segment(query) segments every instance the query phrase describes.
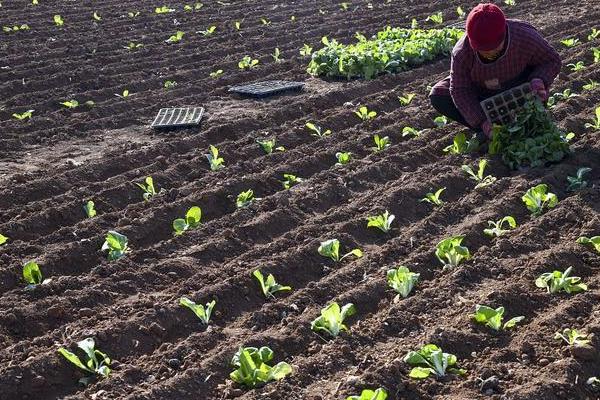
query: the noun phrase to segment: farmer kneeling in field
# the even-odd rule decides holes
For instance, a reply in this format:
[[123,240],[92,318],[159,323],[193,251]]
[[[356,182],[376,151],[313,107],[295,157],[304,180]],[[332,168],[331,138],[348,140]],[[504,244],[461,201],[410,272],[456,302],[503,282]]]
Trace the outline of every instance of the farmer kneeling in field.
[[466,34],[457,43],[452,50],[450,76],[435,84],[430,93],[431,104],[441,114],[478,132],[483,132],[488,139],[491,135],[492,124],[487,120],[479,102],[484,99],[529,81],[532,90],[542,101],[546,101],[549,94],[549,88],[561,69],[561,59],[556,51],[538,32],[533,26],[526,22],[512,19],[506,20],[502,10],[494,4],[487,3],[478,5],[471,10],[466,21]]

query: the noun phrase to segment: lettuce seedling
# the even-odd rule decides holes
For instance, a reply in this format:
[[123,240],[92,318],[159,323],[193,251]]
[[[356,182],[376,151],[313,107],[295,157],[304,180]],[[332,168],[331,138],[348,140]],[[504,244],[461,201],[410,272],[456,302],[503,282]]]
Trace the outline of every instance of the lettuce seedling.
[[143,200],[148,201],[157,194],[153,183],[153,179],[151,176],[147,176],[149,177],[146,177],[144,183],[135,183],[136,187],[137,186],[142,189],[143,195]]
[[558,340],[563,340],[570,346],[586,346],[592,341],[586,338],[589,336],[586,334],[579,333],[576,329],[571,329],[567,328],[560,332],[556,332],[554,338]]
[[300,55],[307,57],[311,55],[314,48],[307,44],[304,44],[300,51],[299,50]]
[[363,389],[360,396],[356,395],[349,396],[346,400],[386,400],[388,395],[386,391],[382,387],[375,390]]
[[138,11],[134,11],[132,12],[128,12],[127,14],[129,18],[134,18],[140,15],[140,12]]
[[348,327],[343,323],[346,318],[355,314],[356,310],[355,306],[351,303],[349,303],[340,308],[338,302],[334,302],[321,310],[321,315],[312,321],[311,325],[311,329],[316,332],[325,331],[333,337],[337,337],[341,331],[349,331]]
[[235,21],[234,24],[235,29],[239,31],[241,28],[241,22],[239,21]]
[[96,21],[101,21],[102,19],[100,15],[96,12],[94,12],[93,15],[93,19]]
[[275,381],[280,380],[292,372],[291,366],[284,362],[280,362],[272,367],[266,364],[273,358],[273,352],[270,348],[266,347],[257,348],[253,347],[241,347],[233,357],[231,363],[235,370],[230,374],[230,378],[235,382],[250,388],[261,386],[271,381]]
[[101,251],[108,251],[108,260],[112,261],[117,260],[124,256],[130,250],[128,246],[128,239],[126,236],[119,233],[115,231],[109,231],[101,248]]
[[476,150],[479,146],[479,142],[474,135],[471,139],[467,139],[465,132],[460,132],[453,138],[453,144],[448,146],[443,149],[443,152],[450,154],[463,154],[470,153]]
[[274,293],[281,291],[289,291],[293,289],[289,286],[284,286],[277,283],[274,276],[271,274],[268,275],[266,281],[263,275],[260,270],[255,270],[252,275],[256,278],[260,285],[261,289],[263,293],[266,298],[274,298]]
[[[491,237],[499,237],[507,233],[511,229],[515,229],[517,225],[516,220],[511,216],[506,216],[496,222],[492,221],[487,221],[490,228],[483,230],[484,234]],[[504,229],[503,226],[508,223],[508,229]]]
[[[579,238],[578,238],[576,242],[580,244],[585,245],[592,246],[599,254],[600,252],[600,236],[587,237],[583,236]],[[1,245],[1,240],[0,243]]]
[[[104,353],[95,348],[95,342],[93,338],[87,338],[77,343],[77,347],[85,352],[85,357],[83,361],[75,354],[62,347],[58,349],[58,352],[70,362],[81,369],[92,374],[106,378],[108,377],[111,371],[109,367],[111,362],[110,358]],[[84,377],[78,381],[86,386],[91,381],[92,377]]]
[[532,216],[537,216],[541,215],[545,208],[553,208],[557,205],[558,201],[557,196],[553,193],[547,192],[548,188],[546,184],[540,184],[528,190],[522,197],[522,199],[525,204],[527,208],[532,214]]
[[591,41],[599,37],[600,37],[600,29],[594,28],[592,28],[591,33],[587,36],[587,40],[590,41]]
[[16,113],[13,113],[12,116],[16,119],[22,121],[26,119],[30,119],[32,117],[32,113],[36,110],[31,109],[20,114]]
[[88,218],[93,218],[97,213],[95,209],[95,205],[93,201],[89,199],[83,207],[84,210]]
[[592,120],[592,123],[586,123],[585,126],[587,128],[591,128],[595,130],[600,130],[600,106],[595,109],[595,120]]
[[238,65],[239,69],[244,70],[248,70],[253,68],[260,63],[258,59],[253,59],[249,56],[247,55],[242,58],[242,60],[238,62]]
[[115,94],[115,96],[123,99],[128,98],[130,94],[129,90],[125,89],[124,89],[122,93],[123,94]]
[[358,258],[362,258],[363,254],[361,250],[357,248],[352,250],[344,255],[340,257],[339,252],[340,247],[340,243],[338,239],[331,239],[320,243],[320,245],[318,248],[318,253],[323,256],[331,258],[333,261],[337,262],[341,261],[345,258],[353,255]]
[[444,203],[440,198],[441,193],[447,188],[445,187],[439,189],[434,193],[430,192],[426,194],[426,196],[419,201],[422,202],[427,202],[434,205],[435,206],[440,206]]
[[580,190],[586,187],[588,183],[583,177],[593,169],[586,167],[581,167],[576,171],[576,176],[572,177],[573,176],[567,176],[568,185],[567,187],[567,191],[573,191]]
[[443,264],[445,268],[458,266],[463,260],[469,260],[471,257],[470,253],[467,247],[461,246],[464,236],[462,235],[458,235],[442,240],[437,244],[435,254],[439,261]]
[[210,145],[209,148],[210,153],[205,155],[209,163],[211,171],[216,171],[224,167],[224,159],[220,157],[219,156],[219,149],[212,145]]
[[403,361],[413,367],[408,375],[415,379],[424,379],[433,374],[438,377],[444,377],[447,372],[463,375],[467,372],[465,370],[456,368],[457,358],[455,355],[443,352],[441,348],[433,344],[427,344],[417,351],[411,351],[404,357]]
[[56,26],[61,27],[64,25],[64,21],[60,15],[54,15],[53,18],[53,20]]
[[398,96],[398,99],[400,103],[402,106],[406,106],[409,105],[415,96],[417,94],[413,93],[409,93],[407,94],[402,96]]
[[465,11],[463,10],[461,6],[458,6],[456,9],[457,14],[460,19],[463,19],[466,15]]
[[443,16],[441,11],[427,17],[426,20],[427,21],[431,21],[435,23],[436,24],[442,24],[443,22]]
[[[142,43],[139,43],[129,42],[127,46],[123,46],[123,48],[131,51],[136,50],[144,46]],[[166,85],[166,82],[165,83]]]
[[375,143],[375,147],[371,147],[374,152],[384,151],[383,150],[391,146],[390,140],[388,136],[380,137],[377,133],[373,138]]
[[507,321],[503,324],[504,307],[499,307],[495,309],[482,305],[476,305],[476,310],[473,316],[474,319],[477,323],[485,325],[497,331],[502,330],[507,330],[515,327],[517,323],[521,322],[526,317],[522,316],[514,317]]
[[43,279],[41,271],[37,263],[30,261],[24,264],[22,272],[23,278],[28,284],[26,288],[29,289],[34,289],[37,285],[50,283],[53,279]]
[[241,192],[237,197],[236,204],[237,208],[242,208],[249,205],[254,201],[256,200],[260,200],[260,198],[255,198],[254,195],[253,190],[249,189],[249,190]]
[[309,122],[308,121],[305,125],[311,132],[311,136],[322,137],[323,137],[327,136],[331,134],[331,130],[329,129],[324,130],[319,126],[313,123]]
[[467,165],[462,165],[462,170],[466,172],[477,184],[474,189],[476,189],[490,185],[496,181],[496,177],[490,175],[484,176],[484,172],[488,162],[485,158],[479,161],[478,170],[476,174],[471,167]]
[[389,269],[387,272],[387,281],[388,285],[396,291],[400,295],[405,298],[409,295],[415,285],[419,281],[420,274],[412,272],[405,266],[400,266],[396,269]]
[[303,180],[304,179],[291,174],[283,174],[284,179],[282,182],[284,189],[289,189],[297,184],[302,182]]
[[279,63],[285,60],[285,59],[281,57],[281,52],[279,48],[275,48],[274,52],[271,56],[273,57],[275,63]]
[[216,303],[215,299],[208,303],[204,306],[201,304],[197,304],[193,301],[186,297],[180,297],[179,303],[181,306],[189,308],[205,325],[208,325],[212,314],[212,311]]
[[155,9],[155,13],[158,14],[162,14],[175,12],[175,9],[172,9],[166,6],[161,6],[163,7],[156,7]]
[[573,73],[574,72],[575,72],[583,70],[586,68],[583,61],[579,61],[575,63],[571,63],[567,64],[567,67],[569,67]]
[[344,165],[348,164],[350,162],[352,154],[351,152],[337,152],[335,155],[338,161],[335,165],[337,166]]
[[362,120],[365,121],[369,121],[375,118],[377,114],[375,111],[369,111],[367,107],[365,106],[361,106],[358,110],[353,112]]
[[411,136],[415,137],[419,137],[425,130],[418,130],[412,127],[408,126],[407,126],[403,128],[402,133],[402,137]]
[[558,293],[563,291],[569,294],[588,290],[588,288],[586,284],[580,282],[582,278],[578,277],[570,276],[573,267],[569,267],[564,272],[556,271],[556,270],[550,273],[544,273],[537,278],[535,282],[535,285],[540,288],[546,288],[549,293]]
[[210,73],[209,74],[210,77],[213,78],[217,78],[223,75],[224,71],[221,69],[219,69]]
[[579,39],[575,38],[569,38],[561,40],[560,39],[560,43],[569,48],[573,47],[579,44]]
[[582,86],[582,89],[585,90],[590,91],[594,90],[599,87],[600,87],[600,83],[591,79],[589,79],[588,83]]
[[271,154],[274,150],[282,152],[286,149],[282,146],[280,146],[276,147],[276,140],[277,139],[273,138],[271,139],[267,139],[263,140],[257,139],[256,141],[262,148],[265,152],[267,154]]
[[173,89],[179,84],[175,81],[168,80],[166,81],[165,81],[163,85],[165,89]]
[[[210,36],[215,32],[216,28],[216,26],[212,25],[214,26],[210,26],[205,30],[201,30],[196,32],[196,33],[201,34],[206,37]],[[258,60],[251,60],[253,61],[257,61],[258,64]],[[242,69],[244,68],[239,67]],[[245,56],[244,59],[246,58]],[[243,59],[242,61],[244,61]]]
[[383,214],[367,217],[368,221],[367,228],[372,227],[378,228],[385,233],[389,232],[391,229],[391,223],[394,221],[395,217],[393,214],[391,214],[386,210]]
[[200,207],[196,206],[192,206],[186,213],[185,218],[179,218],[174,220],[172,224],[174,231],[174,235],[181,235],[186,231],[190,229],[195,229],[200,225],[202,213]]
[[0,235],[0,245],[2,245],[6,243],[9,239],[9,238],[1,234]]
[[443,127],[448,124],[448,120],[446,116],[438,116],[433,120],[434,124],[438,127]]
[[66,101],[59,103],[62,105],[70,109],[75,108],[79,106],[79,102],[76,100],[68,100],[70,101]]
[[174,35],[172,35],[166,40],[164,41],[167,43],[177,43],[181,41],[185,33],[186,32],[181,31],[177,31]]

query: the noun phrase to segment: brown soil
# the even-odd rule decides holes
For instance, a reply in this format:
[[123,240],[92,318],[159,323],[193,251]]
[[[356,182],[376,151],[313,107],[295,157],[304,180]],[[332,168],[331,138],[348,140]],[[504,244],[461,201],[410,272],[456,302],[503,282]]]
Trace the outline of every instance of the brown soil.
[[[600,44],[585,39],[600,18],[599,1],[547,3],[520,1],[506,13],[533,22],[560,51],[565,65],[553,89],[571,88],[580,95],[556,106],[554,115],[561,128],[577,133],[571,156],[555,166],[512,172],[492,157],[489,170],[499,181],[478,191],[459,166],[477,163],[477,156],[445,156],[442,151],[460,127],[434,128],[426,87],[447,74],[448,58],[408,72],[367,81],[326,81],[306,76],[307,59],[297,53],[305,42],[317,47],[323,35],[349,41],[357,30],[370,35],[385,25],[406,26],[413,17],[421,21],[443,7],[445,19],[454,22],[457,3],[423,2],[352,2],[349,11],[341,11],[337,2],[206,2],[200,12],[155,15],[150,3],[131,0],[95,2],[32,2],[2,1],[0,25],[28,23],[32,30],[2,35],[0,126],[0,232],[11,240],[0,248],[0,361],[0,399],[343,399],[365,387],[386,387],[391,399],[596,399],[585,380],[600,373],[600,360],[596,352],[576,359],[552,335],[567,326],[593,334],[600,334],[600,255],[575,243],[579,235],[600,235],[600,148],[598,132],[583,128],[600,102],[600,90],[581,91],[587,79],[600,80],[599,64],[592,65],[591,48]],[[245,392],[228,380],[230,358],[241,345],[269,345],[275,352],[275,360],[292,363],[294,374],[279,382]],[[401,357],[428,342],[456,355],[467,376],[413,382]],[[59,346],[73,347],[82,338],[95,337],[98,347],[115,360],[112,376],[83,388],[76,382],[82,374],[56,353]],[[208,112],[201,128],[156,133],[147,126],[161,106],[204,105]],[[331,300],[355,303],[358,313],[348,321],[351,332],[327,341],[310,331],[310,323]],[[305,80],[305,92],[259,100],[242,99],[226,93],[229,86],[263,78]],[[577,295],[549,295],[532,283],[540,273],[572,266],[591,290]],[[506,307],[507,316],[524,315],[525,321],[514,332],[496,333],[472,323],[470,317],[477,303]],[[453,234],[462,234],[474,258],[453,270],[443,270],[434,256],[435,243]],[[403,264],[422,274],[420,284],[409,298],[397,302],[385,282],[386,268]],[[560,199],[558,207],[532,219],[520,199],[527,189],[544,181]],[[320,240],[338,237],[344,250],[360,246],[366,256],[335,264],[316,254]],[[128,236],[133,251],[118,262],[109,262],[99,248],[111,228]],[[295,290],[266,302],[250,274],[259,267]],[[202,227],[174,239],[170,223],[194,204],[203,208]],[[203,303],[216,298],[216,312],[208,330],[177,301],[182,295]],[[35,259],[51,283],[26,292],[20,266]],[[494,241],[481,234],[488,222],[513,214],[520,227]],[[397,216],[390,234],[366,229],[366,217],[386,209]],[[145,203],[133,183],[150,175],[167,192]],[[566,178],[582,166],[593,167],[586,190],[566,192]],[[227,168],[211,173],[204,156],[210,143],[219,147]],[[266,135],[275,137],[288,151],[266,156],[254,141]],[[427,192],[446,185],[443,206],[435,209],[418,201]],[[262,201],[236,211],[235,196],[250,187]],[[313,139],[303,126],[309,120],[333,130],[332,137]],[[393,145],[383,153],[371,153],[372,135],[389,135]],[[362,123],[352,113],[359,103],[380,113],[373,122]],[[259,68],[241,73],[236,64],[246,53],[260,59]],[[282,173],[292,173],[306,180],[291,190],[282,190]],[[81,204],[89,198],[95,200],[99,216],[86,220]],[[401,129],[408,125],[429,130],[417,139],[402,138]],[[355,159],[345,167],[334,166],[337,151],[352,151]],[[95,101],[95,106],[61,110],[61,100]],[[181,44],[166,45],[163,41],[178,29],[187,32]],[[396,96],[410,92],[418,93],[410,107],[400,107]],[[11,114],[35,108],[31,121],[15,121]],[[499,381],[486,395],[479,382],[495,375]],[[565,64],[582,59],[589,68],[571,73]],[[558,42],[567,37],[580,37],[581,45],[568,49]],[[215,24],[218,31],[206,38],[194,32]],[[275,64],[270,55],[277,46],[286,60]],[[51,21],[54,14],[63,15],[65,26],[57,29]],[[146,46],[134,52],[122,48],[132,41]],[[173,91],[162,88],[165,79],[179,82]],[[133,94],[125,100],[114,96],[127,88]],[[224,69],[222,78],[209,78],[210,71]],[[241,33],[232,28],[235,20],[242,21]],[[131,20],[126,12],[136,10],[141,14]],[[104,19],[93,23],[94,10]]]

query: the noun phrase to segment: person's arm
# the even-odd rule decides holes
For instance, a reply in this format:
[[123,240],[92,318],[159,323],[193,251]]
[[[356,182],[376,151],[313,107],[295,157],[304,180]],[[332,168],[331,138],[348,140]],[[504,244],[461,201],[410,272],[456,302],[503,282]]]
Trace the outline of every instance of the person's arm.
[[486,119],[486,117],[481,107],[476,90],[470,76],[470,65],[461,53],[455,53],[451,59],[450,80],[450,94],[458,110],[463,116],[468,124],[473,128],[478,129]]
[[547,91],[554,80],[558,75],[560,71],[562,63],[559,55],[556,51],[539,33],[536,29],[532,27],[527,30],[523,40],[524,45],[523,51],[529,54],[529,65],[535,67],[529,76],[529,80],[538,79],[542,80]]

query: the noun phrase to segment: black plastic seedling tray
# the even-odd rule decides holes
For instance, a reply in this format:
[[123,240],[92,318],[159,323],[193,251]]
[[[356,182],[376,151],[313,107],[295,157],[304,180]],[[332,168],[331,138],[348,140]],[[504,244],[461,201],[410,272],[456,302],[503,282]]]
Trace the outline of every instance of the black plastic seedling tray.
[[182,107],[178,108],[161,108],[151,125],[151,127],[158,129],[167,128],[173,128],[199,125],[204,113],[204,107]]
[[254,97],[264,97],[282,93],[288,91],[301,91],[305,83],[300,82],[275,80],[273,81],[265,81],[244,85],[231,87],[228,91],[242,95]]
[[485,113],[487,118],[490,122],[495,124],[506,125],[515,121],[517,115],[528,99],[532,98],[533,94],[529,83],[525,83],[488,98],[480,102],[481,106]]

